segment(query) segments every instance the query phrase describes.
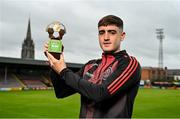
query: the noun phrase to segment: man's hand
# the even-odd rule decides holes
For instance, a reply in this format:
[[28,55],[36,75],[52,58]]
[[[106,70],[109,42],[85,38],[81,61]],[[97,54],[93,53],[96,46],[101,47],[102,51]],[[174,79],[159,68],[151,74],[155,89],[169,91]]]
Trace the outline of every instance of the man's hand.
[[64,56],[62,52],[60,55],[60,59],[59,60],[55,58],[52,54],[48,52],[48,43],[45,43],[44,48],[44,52],[46,56],[48,59],[50,67],[57,73],[60,74],[60,73],[63,69],[67,68],[66,63],[65,65]]

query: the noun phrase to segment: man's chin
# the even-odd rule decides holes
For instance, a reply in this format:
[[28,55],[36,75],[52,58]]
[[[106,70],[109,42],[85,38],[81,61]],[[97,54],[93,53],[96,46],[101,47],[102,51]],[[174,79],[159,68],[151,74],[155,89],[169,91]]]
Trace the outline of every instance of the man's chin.
[[105,50],[102,52],[107,53],[113,53],[115,51],[111,50]]
[[119,51],[120,50],[103,50],[104,53],[115,53]]

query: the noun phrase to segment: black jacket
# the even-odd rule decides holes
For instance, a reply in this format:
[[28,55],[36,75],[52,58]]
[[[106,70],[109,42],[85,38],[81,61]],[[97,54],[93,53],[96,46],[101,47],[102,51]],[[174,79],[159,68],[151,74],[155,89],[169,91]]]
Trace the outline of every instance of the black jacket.
[[81,96],[81,103],[80,118],[131,118],[133,109],[133,104],[137,93],[140,80],[141,76],[141,68],[137,60],[133,57],[128,55],[125,50],[124,50],[114,54],[108,54],[102,53],[102,59],[94,60],[89,61],[88,63],[84,65],[82,69],[77,73],[73,73],[70,69],[66,68],[59,75],[52,71],[51,76],[57,98],[63,98],[78,92]]

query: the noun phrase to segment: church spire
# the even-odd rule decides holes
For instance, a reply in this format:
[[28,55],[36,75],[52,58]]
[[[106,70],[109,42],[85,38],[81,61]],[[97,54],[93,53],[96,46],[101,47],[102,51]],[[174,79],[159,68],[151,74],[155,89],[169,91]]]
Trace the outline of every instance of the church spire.
[[25,39],[24,40],[23,44],[22,45],[21,58],[24,59],[34,59],[35,49],[34,51],[35,47],[33,40],[31,36],[31,28],[30,19],[29,17],[28,23],[27,34]]
[[26,37],[30,39],[31,39],[31,29],[30,18],[29,18],[27,31],[27,36]]

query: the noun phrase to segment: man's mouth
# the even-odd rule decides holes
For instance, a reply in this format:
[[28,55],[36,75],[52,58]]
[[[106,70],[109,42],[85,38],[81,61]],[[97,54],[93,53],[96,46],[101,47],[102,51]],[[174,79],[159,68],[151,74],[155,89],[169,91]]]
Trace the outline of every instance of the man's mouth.
[[105,42],[102,44],[106,47],[107,47],[112,43],[108,42]]

